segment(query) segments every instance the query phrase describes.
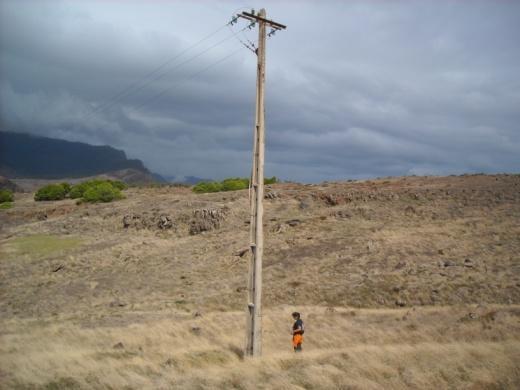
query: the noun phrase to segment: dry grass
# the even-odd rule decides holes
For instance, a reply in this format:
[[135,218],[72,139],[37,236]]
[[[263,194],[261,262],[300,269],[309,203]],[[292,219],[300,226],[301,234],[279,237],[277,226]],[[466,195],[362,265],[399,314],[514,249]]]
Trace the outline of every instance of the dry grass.
[[[520,175],[435,178],[405,178],[311,186],[284,184],[273,187],[278,196],[266,202],[266,246],[264,268],[264,356],[258,360],[242,360],[247,256],[236,255],[248,244],[247,192],[196,195],[183,188],[130,189],[125,200],[111,204],[79,205],[69,202],[35,203],[29,194],[19,196],[13,208],[0,212],[0,388],[34,389],[87,388],[103,389],[140,388],[283,388],[334,388],[430,388],[511,389],[520,387],[520,257]],[[291,353],[289,328],[294,307],[303,313],[307,328],[304,354],[298,357]],[[195,209],[220,209],[226,217],[214,230],[189,235]],[[162,231],[156,223],[160,215],[169,215],[175,227]],[[135,226],[123,227],[123,216],[134,215]]]
[[356,309],[305,307],[300,309],[306,316],[307,329],[304,354],[296,355],[291,351],[289,330],[291,308],[269,310],[264,317],[264,356],[258,360],[243,360],[241,354],[244,314],[235,312],[204,313],[200,316],[178,313],[138,313],[130,325],[91,326],[92,322],[61,319],[42,321],[14,319],[3,323],[0,354],[1,378],[5,387],[14,388],[139,388],[295,388],[425,388],[516,388],[520,383],[520,306],[491,307],[394,309]]

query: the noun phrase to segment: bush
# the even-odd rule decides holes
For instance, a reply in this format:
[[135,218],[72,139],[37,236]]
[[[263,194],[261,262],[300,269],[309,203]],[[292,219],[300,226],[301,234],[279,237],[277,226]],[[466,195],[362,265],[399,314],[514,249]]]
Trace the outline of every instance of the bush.
[[83,198],[84,201],[93,202],[109,202],[113,200],[122,198],[121,190],[126,189],[127,185],[120,181],[94,179],[80,183],[71,187],[70,183],[51,184],[41,188],[35,193],[35,200],[39,201],[46,200],[63,200],[67,195],[72,199]]
[[264,180],[264,184],[268,185],[269,184],[274,184],[278,182],[278,179],[274,176],[270,178],[265,178]]
[[71,190],[71,186],[70,184],[66,182],[62,182],[61,185],[65,190],[68,195]]
[[216,182],[201,182],[199,183],[193,187],[193,191],[197,193],[204,193],[217,192],[222,191],[222,186],[220,183]]
[[39,189],[36,193],[34,197],[35,201],[43,201],[60,200],[64,199],[67,195],[70,188],[70,185],[67,183],[63,183],[61,184],[50,184]]
[[105,182],[106,181],[98,180],[89,180],[91,181],[87,181],[74,185],[72,188],[70,192],[70,198],[74,199],[81,198],[85,195],[84,194],[89,188],[101,183]]
[[107,181],[88,186],[86,190],[83,195],[83,200],[87,202],[109,202],[113,200],[120,199],[123,197],[119,189],[109,182]]
[[86,189],[86,187],[83,187],[82,184],[79,184],[72,187],[69,193],[69,197],[72,199],[77,199],[82,197],[84,192]]
[[120,191],[124,190],[128,188],[128,185],[125,183],[121,181],[106,180],[108,181],[112,186],[120,190]]
[[9,190],[5,189],[1,190],[0,191],[0,203],[9,202],[13,202],[14,199],[13,192]]
[[222,181],[221,186],[222,184],[222,191],[232,191],[246,189],[249,187],[249,179],[241,178],[230,178]]
[[123,190],[127,188],[126,184],[120,181],[94,179],[80,183],[72,187],[70,194],[70,198],[75,199],[84,197],[84,193],[91,188],[99,186],[101,184],[108,184],[113,188],[119,191]]
[[[249,178],[228,178],[220,182],[201,182],[194,186],[192,190],[197,193],[205,193],[225,191],[232,191],[246,189],[249,187]],[[273,184],[278,182],[278,180],[274,175],[273,177],[264,179],[264,184]]]

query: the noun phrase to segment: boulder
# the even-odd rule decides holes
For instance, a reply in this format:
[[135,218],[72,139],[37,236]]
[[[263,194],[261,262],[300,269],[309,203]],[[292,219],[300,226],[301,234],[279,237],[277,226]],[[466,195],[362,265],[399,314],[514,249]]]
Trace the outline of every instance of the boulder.
[[160,230],[170,229],[174,227],[173,221],[171,217],[167,215],[163,214],[161,214],[158,219],[157,226]]
[[274,199],[279,198],[279,194],[277,192],[268,189],[264,194],[264,199]]
[[190,223],[190,227],[189,231],[190,235],[200,234],[200,233],[220,228],[222,222],[225,218],[227,210],[223,209],[198,209],[193,211],[193,215],[192,219]]
[[174,222],[172,217],[166,214],[162,213],[154,212],[151,216],[146,213],[140,214],[130,214],[124,215],[122,222],[123,228],[128,229],[128,228],[143,229],[148,229],[152,230],[154,229],[165,230],[174,228],[175,226]]

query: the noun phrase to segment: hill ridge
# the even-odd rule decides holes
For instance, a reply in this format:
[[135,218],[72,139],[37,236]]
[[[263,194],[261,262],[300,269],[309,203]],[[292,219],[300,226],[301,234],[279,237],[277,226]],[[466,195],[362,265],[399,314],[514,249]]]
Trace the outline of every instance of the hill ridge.
[[93,145],[85,143],[9,131],[0,131],[0,175],[10,178],[54,179],[86,177],[127,169],[133,169],[151,175],[152,174],[139,159],[128,159],[124,151],[107,145]]

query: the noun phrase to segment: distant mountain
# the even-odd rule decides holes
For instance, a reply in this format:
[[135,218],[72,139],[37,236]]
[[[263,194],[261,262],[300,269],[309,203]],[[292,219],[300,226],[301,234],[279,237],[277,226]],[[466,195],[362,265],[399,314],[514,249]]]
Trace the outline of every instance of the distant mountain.
[[184,176],[184,181],[183,179],[182,183],[195,185],[196,184],[200,183],[198,182],[203,182],[212,181],[211,179],[207,179],[194,176]]
[[162,178],[164,178],[165,181],[169,183],[175,183],[176,181],[176,176],[172,175],[163,175]]
[[182,176],[176,177],[178,176],[169,175],[171,176],[162,176],[162,177],[166,182],[171,183],[176,183],[193,185],[197,184],[202,181],[212,181],[211,179],[207,179],[194,176]]
[[129,168],[131,169],[124,169],[122,170],[109,172],[95,176],[98,178],[105,178],[113,180],[119,180],[132,185],[136,185],[152,183],[167,183],[162,176],[154,173],[150,173],[146,171],[138,170]]
[[17,184],[2,176],[0,176],[0,190],[5,190],[3,189],[9,190],[14,192],[18,192],[22,190]]
[[0,175],[12,178],[21,179],[26,178],[45,179],[75,178],[99,175],[110,172],[121,171],[133,172],[133,177],[138,177],[141,182],[163,181],[160,176],[150,172],[140,160],[127,158],[125,152],[108,146],[96,146],[87,144],[12,132],[0,132]]
[[[16,185],[18,189],[12,190],[19,192],[33,192],[44,186],[52,183],[67,182],[72,185],[89,180],[98,179],[105,179],[122,181],[130,185],[135,185],[137,186],[157,183],[162,181],[158,180],[152,175],[139,170],[131,169],[123,169],[123,170],[108,172],[97,175],[77,178],[65,177],[57,179],[25,178],[14,178],[10,179],[11,183]],[[0,188],[2,188],[2,178],[0,175]]]
[[161,183],[167,183],[170,181],[166,179],[166,178],[159,174],[155,173],[152,172],[151,175],[154,180]]

